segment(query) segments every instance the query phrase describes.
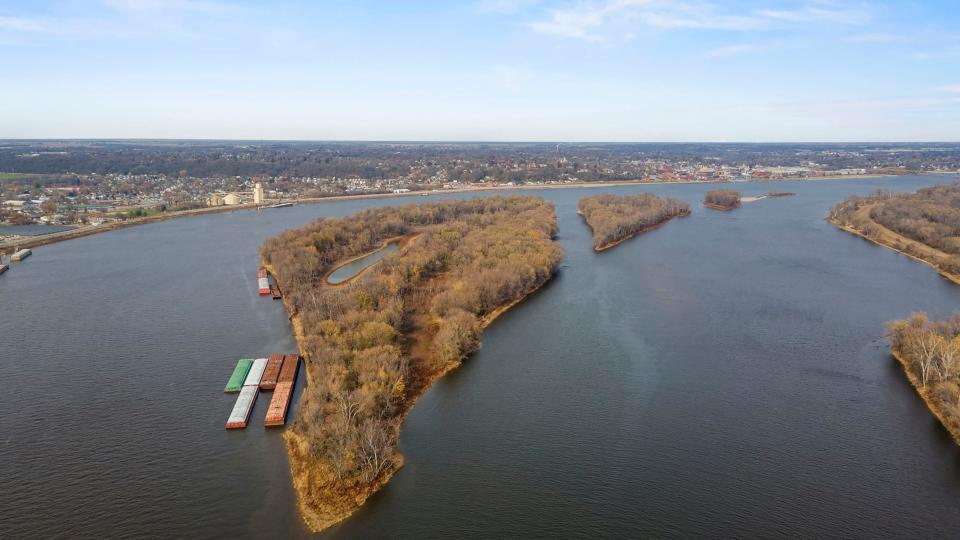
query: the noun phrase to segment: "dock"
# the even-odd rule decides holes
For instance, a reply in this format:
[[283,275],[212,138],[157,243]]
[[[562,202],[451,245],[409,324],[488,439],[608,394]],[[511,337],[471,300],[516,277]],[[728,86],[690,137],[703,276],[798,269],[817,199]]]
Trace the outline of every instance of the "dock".
[[0,274],[2,274],[6,272],[9,268],[6,264],[4,264],[0,263]]
[[269,358],[260,383],[260,389],[266,391],[271,391],[275,389],[284,360],[284,355],[278,354],[272,354]]
[[270,291],[273,299],[275,300],[282,299],[282,294],[278,285],[274,284],[273,284],[271,285],[270,286]]
[[240,392],[244,382],[253,363],[253,359],[240,359],[237,364],[223,392],[231,393]]
[[18,262],[23,260],[30,256],[33,252],[29,249],[20,249],[13,254],[10,258],[11,261]]
[[299,365],[299,355],[285,355],[278,382],[276,384],[274,391],[264,422],[265,427],[272,427],[284,425],[292,398]]

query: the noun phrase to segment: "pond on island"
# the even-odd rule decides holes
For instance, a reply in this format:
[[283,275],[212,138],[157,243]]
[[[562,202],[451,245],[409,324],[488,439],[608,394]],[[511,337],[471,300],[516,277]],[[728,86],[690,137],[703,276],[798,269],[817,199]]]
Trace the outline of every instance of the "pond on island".
[[329,274],[326,281],[332,285],[336,285],[348,281],[369,267],[378,262],[388,255],[398,250],[400,242],[399,240],[394,240],[375,251],[361,257],[348,262],[337,268]]

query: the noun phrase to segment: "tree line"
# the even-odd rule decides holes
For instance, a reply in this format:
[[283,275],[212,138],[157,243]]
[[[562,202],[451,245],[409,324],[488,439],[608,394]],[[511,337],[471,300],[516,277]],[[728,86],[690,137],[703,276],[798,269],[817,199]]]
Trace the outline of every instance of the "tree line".
[[704,196],[704,204],[728,208],[733,208],[739,206],[741,202],[741,196],[736,190],[728,189],[717,189],[707,191]]
[[918,190],[916,193],[893,193],[879,191],[868,197],[852,196],[830,209],[829,217],[833,222],[853,228],[866,236],[900,251],[929,260],[931,254],[918,252],[916,248],[908,243],[897,241],[892,242],[884,237],[884,228],[929,247],[940,252],[936,259],[928,261],[945,271],[954,274],[960,273],[960,182]]
[[[538,197],[493,197],[363,210],[349,218],[321,219],[268,240],[261,250],[262,259],[273,269],[302,328],[300,347],[307,360],[310,385],[303,392],[297,417],[289,431],[291,462],[302,502],[323,519],[335,521],[362,501],[403,462],[397,447],[400,419],[414,399],[441,374],[476,349],[485,315],[537,289],[552,276],[562,258],[562,249],[553,238],[558,231],[553,206]],[[341,261],[371,251],[388,239],[417,232],[418,236],[397,252],[389,255],[351,284],[341,287],[325,286],[322,278]]]
[[648,192],[639,194],[619,196],[607,194],[584,197],[578,201],[578,210],[591,228],[594,248],[599,251],[619,241],[634,235],[648,228],[664,222],[674,217],[688,215],[690,211],[688,204],[678,199],[670,198],[661,198]]
[[925,313],[915,313],[908,319],[889,322],[887,334],[892,351],[901,357],[904,368],[911,374],[918,390],[942,420],[945,426],[960,443],[960,313],[939,321],[930,320]]

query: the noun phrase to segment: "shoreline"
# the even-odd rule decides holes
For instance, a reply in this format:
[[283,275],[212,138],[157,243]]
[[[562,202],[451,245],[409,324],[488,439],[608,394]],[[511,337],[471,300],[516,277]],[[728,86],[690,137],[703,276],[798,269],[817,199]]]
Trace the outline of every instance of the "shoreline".
[[[581,182],[562,184],[503,186],[429,190],[400,193],[385,193],[342,195],[327,197],[313,197],[291,200],[297,205],[356,200],[408,197],[425,197],[450,193],[462,193],[519,190],[597,188],[643,185],[729,184],[835,180],[860,180],[906,176],[952,176],[942,173],[907,173],[901,174],[843,175],[733,181],[707,180],[660,181],[634,180],[599,182]],[[119,229],[184,217],[229,212],[240,210],[255,210],[263,205],[253,203],[247,203],[238,205],[210,207],[166,213],[123,221],[84,227],[25,239],[14,242],[0,242],[0,251],[16,248],[32,248]]]
[[[914,260],[927,265],[934,269],[942,277],[955,284],[960,285],[960,275],[954,274],[941,269],[934,262],[896,248],[881,241],[870,237],[852,226],[841,223],[832,218],[827,217],[827,221],[842,230],[855,235],[876,245],[906,256]],[[898,240],[908,245],[917,244],[927,249],[934,249],[902,236],[871,220],[871,223],[892,235],[896,236]]]
[[[622,238],[612,242],[599,246],[594,246],[594,251],[597,253],[603,252],[612,248],[624,242],[647,232],[660,228],[675,218],[680,217],[685,217],[689,216],[690,212],[683,214],[675,214],[664,220],[656,224],[645,227]],[[591,230],[592,233],[592,228],[584,217],[584,221]],[[578,209],[577,213],[583,217],[583,215]]]
[[720,205],[712,203],[704,202],[703,205],[704,207],[720,211],[728,212],[738,208],[742,205],[739,203],[735,205],[728,206]]
[[[371,484],[342,493],[343,497],[333,502],[329,511],[336,517],[328,519],[324,518],[307,503],[309,487],[305,485],[304,474],[299,474],[298,469],[310,467],[310,459],[302,457],[301,440],[291,429],[285,427],[283,435],[288,455],[288,464],[294,489],[297,493],[297,505],[301,518],[311,532],[318,533],[347,519],[363,506],[367,500],[385,486],[404,465],[404,457],[400,453],[398,465],[385,472]],[[455,362],[451,362],[428,378],[416,394],[410,394],[404,401],[404,407],[398,416],[397,431],[398,440],[406,417],[418,401],[437,382],[452,371],[458,368],[473,354],[475,350]],[[480,318],[478,339],[482,336],[482,332],[499,317],[537,292],[553,279],[556,269],[552,274],[533,289],[508,303],[496,308]],[[305,363],[314,362],[305,352],[302,345],[305,338],[300,316],[288,302],[286,294],[282,300],[292,327],[298,350]],[[261,259],[261,263],[280,285],[274,268]],[[305,366],[307,385],[311,385],[309,364]],[[426,331],[422,329],[404,337],[412,339]],[[351,503],[345,506],[344,501]]]
[[891,349],[891,354],[900,364],[909,381],[930,411],[937,419],[945,430],[950,434],[956,444],[960,446],[960,425],[956,425],[946,421],[945,415],[938,405],[928,397],[928,393],[924,390],[924,386],[920,384],[905,358],[899,352]]

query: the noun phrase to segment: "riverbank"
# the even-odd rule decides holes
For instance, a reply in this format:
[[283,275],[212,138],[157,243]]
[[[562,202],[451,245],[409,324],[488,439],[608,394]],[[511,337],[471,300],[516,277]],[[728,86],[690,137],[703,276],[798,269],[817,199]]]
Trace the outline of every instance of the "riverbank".
[[[601,188],[644,185],[733,184],[745,182],[845,180],[861,180],[896,177],[905,175],[876,174],[878,175],[848,175],[790,178],[771,180],[749,180],[732,182],[718,180],[706,181],[690,180],[665,182],[661,181],[633,180],[610,182],[581,182],[561,184],[498,186],[389,193],[346,195],[326,197],[302,198],[291,202],[302,204],[332,203],[340,201],[441,195],[446,194],[497,191],[556,189]],[[260,205],[249,203],[238,205],[203,208],[176,212],[166,212],[161,214],[100,225],[82,227],[59,233],[53,233],[40,237],[20,240],[15,242],[0,242],[0,251],[13,248],[31,248],[118,229],[184,217],[214,213],[232,212],[238,210],[256,210]],[[946,176],[941,173],[909,173],[918,176]]]
[[[704,202],[703,205],[704,207],[720,211],[728,212],[736,209],[740,207],[740,203],[733,205],[721,205],[712,203]],[[752,202],[751,200],[747,202]]]
[[906,358],[896,350],[891,349],[891,354],[900,364],[906,376],[929,410],[939,421],[944,428],[948,431],[956,444],[960,445],[960,419],[953,418],[948,415],[940,407],[914,373]]
[[[940,258],[946,258],[950,256],[931,247],[901,235],[870,219],[869,214],[870,205],[857,211],[858,219],[867,220],[875,232],[871,235],[855,227],[853,223],[845,223],[833,217],[828,217],[829,222],[840,229],[860,237],[872,243],[899,253],[931,267],[946,279],[960,286],[960,275],[949,272],[940,267],[936,261]],[[913,252],[906,252],[907,246]]]
[[[657,229],[661,227],[676,217],[684,217],[689,215],[689,211],[688,213],[674,214],[661,222],[644,228],[634,232],[620,239],[608,243],[598,247],[594,247],[594,251],[598,253],[608,250],[624,242],[647,232]],[[589,222],[584,218],[585,224],[586,222],[589,228]],[[583,216],[583,215],[579,210],[577,213]]]

